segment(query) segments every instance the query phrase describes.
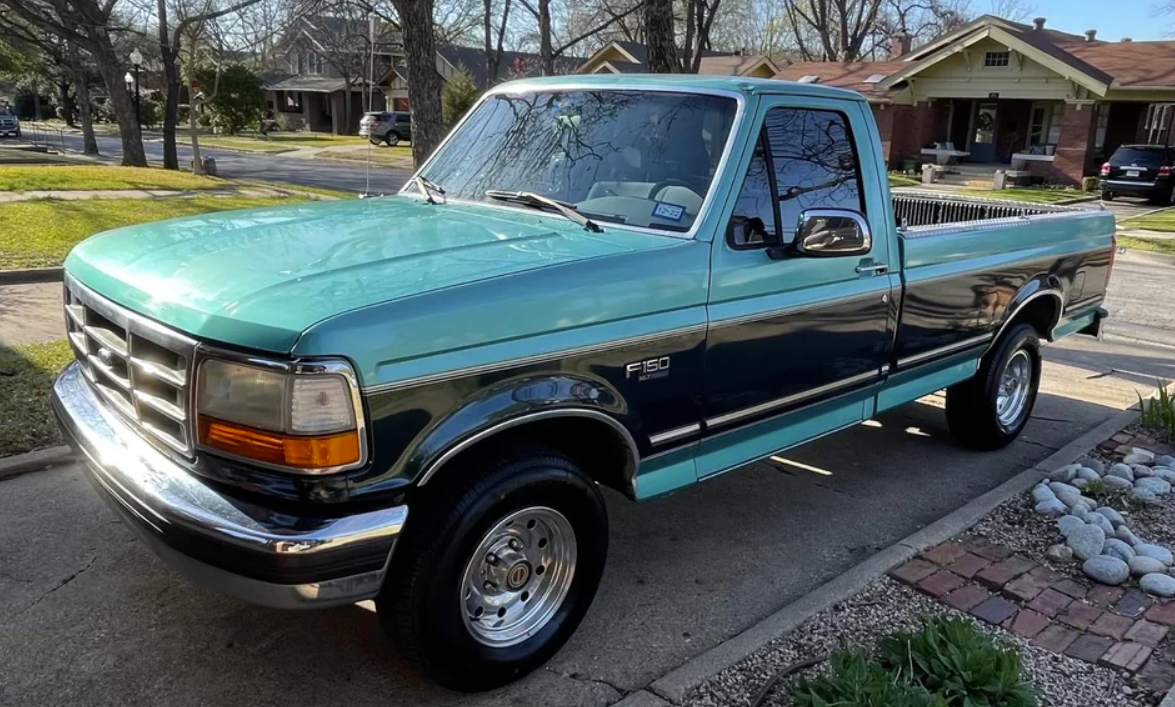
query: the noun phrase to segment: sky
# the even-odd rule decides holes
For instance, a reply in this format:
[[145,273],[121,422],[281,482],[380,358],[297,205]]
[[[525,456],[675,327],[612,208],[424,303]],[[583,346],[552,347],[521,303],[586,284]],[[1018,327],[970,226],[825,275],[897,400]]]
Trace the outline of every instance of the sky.
[[1098,39],[1117,41],[1124,37],[1140,40],[1175,39],[1175,14],[1156,15],[1155,6],[1161,0],[1028,0],[1028,4],[1036,8],[1031,17],[1046,17],[1051,28],[1078,34],[1088,29],[1098,29]]

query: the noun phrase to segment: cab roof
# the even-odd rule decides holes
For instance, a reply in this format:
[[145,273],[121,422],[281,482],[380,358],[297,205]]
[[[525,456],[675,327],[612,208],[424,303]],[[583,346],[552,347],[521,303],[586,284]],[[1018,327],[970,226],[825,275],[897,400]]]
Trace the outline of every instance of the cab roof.
[[505,91],[548,87],[564,89],[644,89],[655,88],[684,91],[726,91],[740,93],[747,96],[770,94],[797,95],[859,101],[865,100],[861,94],[850,90],[821,85],[774,79],[683,74],[576,74],[522,79],[501,84],[494,91]]

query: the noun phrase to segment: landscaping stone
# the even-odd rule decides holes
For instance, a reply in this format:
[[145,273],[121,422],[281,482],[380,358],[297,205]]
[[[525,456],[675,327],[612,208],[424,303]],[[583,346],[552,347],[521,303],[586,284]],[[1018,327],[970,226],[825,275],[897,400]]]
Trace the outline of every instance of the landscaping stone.
[[991,543],[981,538],[975,538],[972,543],[966,545],[971,552],[993,562],[997,562],[1008,558],[1014,554],[1014,550],[1005,546]]
[[1012,619],[1009,627],[1011,631],[1027,638],[1031,638],[1037,635],[1051,624],[1048,618],[1030,609],[1023,609]]
[[1122,489],[1132,488],[1132,483],[1130,480],[1117,476],[1106,475],[1103,479],[1103,483],[1108,487]]
[[1165,638],[1169,631],[1168,627],[1155,623],[1143,619],[1136,621],[1124,636],[1124,640],[1140,643],[1152,647],[1156,646]]
[[1089,631],[1092,633],[1113,638],[1117,640],[1121,640],[1134,624],[1134,620],[1126,617],[1120,616],[1111,612],[1105,612],[1090,626]]
[[921,590],[935,597],[940,599],[966,583],[965,579],[947,570],[940,570],[918,582],[916,586]]
[[1152,544],[1141,543],[1134,546],[1135,554],[1150,557],[1158,560],[1168,567],[1169,567],[1175,562],[1175,558],[1169,550],[1163,547]]
[[1140,669],[1152,653],[1152,649],[1140,643],[1130,642],[1117,643],[1109,648],[1100,660],[1100,664],[1115,668],[1123,669],[1133,673]]
[[[1082,462],[1083,468],[1088,469],[1099,475],[1099,476],[1104,474],[1106,469],[1105,464],[1101,459],[1089,459]],[[1079,476],[1081,475],[1079,470]]]
[[1087,485],[1091,482],[1081,478],[1077,478],[1069,482],[1074,486],[1084,491]]
[[1162,562],[1152,557],[1141,555],[1137,555],[1127,560],[1132,575],[1138,577],[1149,574],[1165,572],[1166,567]]
[[1151,573],[1143,576],[1139,581],[1139,585],[1141,589],[1149,594],[1162,597],[1175,597],[1175,579],[1167,574],[1157,573]]
[[1160,478],[1154,477],[1137,479],[1134,483],[1134,488],[1138,491],[1148,491],[1158,496],[1164,496],[1170,493],[1172,489],[1172,485],[1168,482]]
[[994,625],[999,625],[1016,614],[1018,610],[1016,606],[1001,597],[993,596],[970,610],[970,614],[981,620]]
[[1098,608],[1079,601],[1074,601],[1067,607],[1065,611],[1057,616],[1058,620],[1074,628],[1084,631],[1097,620],[1103,612]]
[[1115,529],[1125,524],[1125,518],[1116,510],[1108,506],[1102,506],[1094,510],[1096,513],[1101,515],[1110,521]]
[[1113,525],[1104,515],[1094,512],[1088,515],[1086,523],[1092,525],[1096,525],[1101,528],[1106,535],[1108,537],[1112,536],[1115,530]]
[[1141,541],[1128,526],[1124,525],[1115,529],[1115,537],[1125,542],[1133,547],[1140,543]]
[[1136,488],[1132,490],[1130,495],[1132,500],[1138,503],[1146,505],[1156,505],[1161,502],[1161,500],[1158,495],[1149,490]]
[[1123,541],[1116,538],[1107,538],[1102,550],[1102,554],[1118,558],[1127,563],[1136,553],[1130,545]]
[[1070,509],[1070,514],[1084,521],[1086,520],[1090,511],[1083,505]]
[[1052,517],[1057,517],[1068,513],[1069,509],[1061,500],[1055,498],[1038,503],[1034,507],[1035,512],[1041,515]]
[[1130,466],[1134,474],[1136,482],[1139,478],[1155,476],[1151,468],[1141,464],[1135,464]]
[[1032,640],[1033,644],[1057,653],[1065,653],[1069,647],[1081,634],[1075,631],[1053,623],[1036,635]]
[[1076,599],[1084,598],[1088,590],[1085,586],[1071,579],[1066,578],[1052,584],[1051,588],[1067,596]]
[[1136,447],[1134,447],[1130,453],[1126,455],[1122,462],[1125,464],[1152,464],[1155,460],[1155,456],[1153,452]]
[[1124,616],[1135,618],[1141,617],[1151,605],[1152,601],[1147,595],[1137,590],[1130,590],[1123,595],[1114,606],[1114,611]]
[[1072,598],[1053,588],[1050,588],[1045,590],[1028,603],[1027,607],[1039,613],[1049,617],[1054,617],[1066,609],[1073,600]]
[[988,599],[992,596],[989,592],[974,584],[966,584],[948,595],[942,599],[945,604],[963,612],[968,612],[972,609]]
[[1117,587],[1102,585],[1096,585],[1090,589],[1085,598],[1087,601],[1097,607],[1105,609],[1109,608],[1119,601],[1125,593],[1125,590]]
[[1074,463],[1059,468],[1049,473],[1048,478],[1051,481],[1055,481],[1068,483],[1074,478],[1082,465]]
[[949,565],[949,569],[955,573],[965,578],[970,579],[980,571],[984,569],[992,563],[991,561],[969,552],[967,552],[957,558]]
[[1134,480],[1134,476],[1133,471],[1129,465],[1124,463],[1117,463],[1112,466],[1107,473],[1107,478],[1112,477],[1121,478],[1132,483]]
[[1064,503],[1067,507],[1072,507],[1081,502],[1082,496],[1080,489],[1068,484],[1059,482],[1051,482],[1048,486],[1059,500]]
[[1156,694],[1166,694],[1175,683],[1175,664],[1163,659],[1152,653],[1152,657],[1136,674],[1136,678],[1144,688],[1149,690]]
[[1165,468],[1153,468],[1154,477],[1162,479],[1170,483],[1175,484],[1175,469]]
[[1130,571],[1126,562],[1119,558],[1107,555],[1099,555],[1086,560],[1082,566],[1083,573],[1101,583],[1109,585],[1120,585],[1130,577]]
[[1146,612],[1145,617],[1147,620],[1169,626],[1175,626],[1175,602],[1153,606]]
[[1155,467],[1162,467],[1175,468],[1175,457],[1168,455],[1162,455],[1155,462]]
[[1072,531],[1085,525],[1085,521],[1073,515],[1065,515],[1057,519],[1056,523],[1058,530],[1062,536],[1067,537]]
[[967,549],[960,543],[956,542],[946,542],[922,553],[924,558],[941,565],[948,565],[960,557],[967,553]]
[[997,589],[1002,588],[1006,583],[1036,567],[1036,563],[1021,556],[1013,555],[993,564],[974,576],[981,584]]
[[1101,478],[1101,474],[1095,469],[1087,467],[1082,467],[1077,470],[1075,480],[1095,481]]
[[1113,639],[1085,634],[1080,636],[1065,650],[1065,654],[1091,663],[1097,663],[1115,643]]
[[1048,587],[1052,580],[1043,576],[1034,576],[1030,574],[1024,574],[1006,584],[1002,591],[1006,596],[1024,602],[1031,601]]
[[1087,525],[1073,531],[1066,539],[1066,543],[1073,551],[1075,556],[1082,562],[1100,554],[1106,538],[1104,530],[1096,525]]
[[891,575],[900,580],[909,584],[914,584],[931,575],[938,571],[937,567],[931,563],[920,559],[914,559],[891,571]]
[[1062,562],[1071,560],[1073,557],[1073,550],[1064,544],[1054,544],[1047,549],[1046,555],[1051,558]]

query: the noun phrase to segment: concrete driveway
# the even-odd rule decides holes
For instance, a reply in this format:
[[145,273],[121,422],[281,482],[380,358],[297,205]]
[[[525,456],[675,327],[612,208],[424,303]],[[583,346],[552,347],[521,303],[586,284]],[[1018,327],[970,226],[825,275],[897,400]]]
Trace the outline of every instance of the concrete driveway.
[[[285,613],[253,607],[191,587],[159,563],[102,504],[75,466],[0,481],[0,705],[278,705],[294,707],[334,704],[424,707],[435,705],[607,705],[733,635],[871,555],[987,491],[1137,400],[1135,391],[1150,391],[1156,378],[1175,379],[1173,350],[1143,341],[1072,339],[1048,348],[1041,400],[1023,437],[1004,451],[982,454],[963,451],[951,444],[936,395],[903,407],[853,429],[784,454],[789,463],[760,463],[657,502],[638,506],[611,494],[612,544],[608,567],[597,601],[577,635],[545,669],[511,687],[485,695],[455,695],[423,681],[398,658],[381,633],[370,607],[356,606],[315,613]],[[1172,318],[1157,298],[1138,290],[1138,271],[1120,259],[1109,304],[1149,342],[1166,338]],[[1170,281],[1171,268],[1152,277]]]

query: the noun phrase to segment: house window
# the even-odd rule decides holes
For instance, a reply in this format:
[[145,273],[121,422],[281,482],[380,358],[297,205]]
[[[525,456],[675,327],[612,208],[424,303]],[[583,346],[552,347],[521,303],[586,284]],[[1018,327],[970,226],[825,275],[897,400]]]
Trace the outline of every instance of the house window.
[[1152,144],[1167,145],[1171,135],[1172,118],[1175,117],[1175,104],[1152,104],[1148,106],[1145,124],[1146,141]]
[[1037,102],[1032,104],[1028,137],[1028,146],[1035,147],[1050,144],[1055,144],[1059,138],[1059,128],[1058,113],[1054,109],[1056,104],[1050,103]]
[[1103,154],[1108,126],[1111,104],[1107,103],[1101,103],[1097,105],[1095,140],[1095,154]]
[[1010,63],[1010,51],[989,51],[985,53],[983,65],[986,68],[997,68],[1008,67]]
[[292,113],[299,113],[303,112],[303,93],[291,91],[285,93],[285,102],[283,108],[283,112]]

